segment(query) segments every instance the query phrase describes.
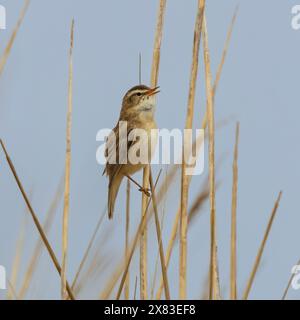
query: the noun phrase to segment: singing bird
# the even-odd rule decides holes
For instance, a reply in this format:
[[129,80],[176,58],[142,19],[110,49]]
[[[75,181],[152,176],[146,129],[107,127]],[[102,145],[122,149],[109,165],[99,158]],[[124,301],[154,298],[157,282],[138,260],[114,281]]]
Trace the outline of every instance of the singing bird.
[[[122,106],[118,122],[106,141],[106,166],[103,173],[109,177],[108,194],[108,217],[112,220],[117,195],[123,178],[127,177],[138,185],[130,176],[145,167],[146,163],[131,163],[128,156],[135,146],[138,140],[140,147],[147,146],[147,160],[149,164],[153,153],[157,138],[156,130],[151,130],[157,128],[154,117],[156,104],[156,95],[159,91],[159,87],[151,88],[145,85],[137,85],[130,89],[125,95],[122,102]],[[132,136],[137,129],[142,129],[145,135],[134,138]],[[120,126],[125,122],[126,124],[126,131],[124,135],[120,134]],[[148,193],[142,188],[139,190]],[[120,153],[124,150],[124,155]],[[123,161],[119,160],[123,157]]]

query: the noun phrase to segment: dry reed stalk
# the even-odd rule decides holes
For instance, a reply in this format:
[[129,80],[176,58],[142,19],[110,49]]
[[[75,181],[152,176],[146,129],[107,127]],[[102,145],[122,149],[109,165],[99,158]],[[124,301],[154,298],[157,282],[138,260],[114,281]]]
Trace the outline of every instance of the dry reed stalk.
[[[294,278],[297,273],[292,273],[292,275],[291,275],[287,285],[285,289],[284,293],[282,297],[282,300],[285,300],[289,289]],[[296,265],[298,265],[296,266],[300,265],[300,259],[299,259]]]
[[152,200],[154,211],[155,216],[155,220],[157,235],[158,244],[160,257],[162,272],[162,274],[164,286],[165,295],[167,300],[170,300],[170,297],[169,286],[166,267],[164,253],[162,240],[160,224],[158,216],[158,212],[157,207],[156,198],[153,181],[151,169],[150,167],[150,184],[152,196]]
[[[147,270],[147,228],[146,224],[142,231],[141,229],[140,244],[140,299],[143,300],[147,300],[148,283]],[[150,189],[149,188],[149,165],[146,165],[146,166],[143,171],[143,188],[146,190]],[[144,212],[147,205],[148,198],[143,192],[142,194],[142,199],[141,212],[142,216],[141,219],[143,219]]]
[[[177,165],[173,165],[170,171],[166,176],[159,189],[157,192],[158,196],[157,197],[157,204],[159,205],[162,200],[167,192],[175,177],[179,166]],[[111,277],[108,281],[106,286],[104,291],[100,295],[99,299],[107,299],[114,287],[118,278],[121,274],[123,263],[118,264]],[[92,237],[89,243],[88,247],[80,264],[80,266],[76,274],[77,279],[79,274],[82,269],[87,257],[96,237],[96,235],[99,229],[104,217],[106,213],[105,209],[103,214],[98,222]],[[149,217],[152,217],[153,211],[152,207],[149,211]],[[72,289],[75,285],[75,278],[73,282]],[[162,285],[163,287],[163,282]]]
[[[120,262],[117,266],[107,283],[104,290],[102,292],[99,297],[102,300],[108,299],[117,281],[121,274],[122,270],[124,266],[124,262]],[[171,169],[162,183],[158,191],[157,192],[158,196],[157,197],[157,203],[160,204],[160,203],[164,197],[173,181],[177,172],[177,170],[179,166],[178,165],[174,165]],[[89,247],[89,249],[92,245],[94,241],[94,239],[99,228],[97,226],[94,233],[94,234],[90,242]],[[149,212],[148,217],[149,215],[149,221],[152,216],[153,212],[153,208],[148,208]],[[87,254],[88,250],[87,249],[85,256],[87,256]],[[162,283],[162,290],[163,288],[163,281]],[[136,248],[135,246],[134,251]],[[103,213],[106,214],[106,212]]]
[[[121,273],[123,266],[123,262],[117,265],[116,270],[112,274],[111,278],[109,279],[108,283],[103,291],[100,295],[100,299],[104,300],[108,298],[114,287]],[[158,203],[160,203],[167,192],[174,178],[176,173],[179,166],[173,165],[170,171],[163,182],[157,193],[158,195]],[[168,268],[169,261],[171,257],[172,251],[176,237],[178,226],[180,214],[180,205],[172,228],[171,237],[169,241],[165,260]],[[202,136],[199,136],[194,142],[193,149],[197,148],[197,150],[202,146],[203,140]],[[158,292],[156,296],[160,296],[162,292],[163,288],[163,280],[161,277],[160,282],[160,287]],[[149,209],[148,220],[152,219],[153,210]],[[203,120],[202,128],[204,129],[206,125],[206,119]],[[196,153],[198,155],[198,150]]]
[[[16,288],[17,284],[17,282],[20,266],[21,258],[24,247],[25,235],[27,219],[27,212],[25,216],[20,229],[19,236],[17,242],[14,260],[13,259],[12,272],[10,282],[12,288]],[[11,290],[8,290],[7,295],[7,300],[11,300],[13,298]]]
[[211,69],[210,64],[210,57],[208,43],[208,38],[206,22],[206,18],[204,16],[203,23],[203,39],[204,53],[205,75],[206,90],[207,100],[207,111],[208,127],[209,135],[208,133],[209,147],[209,174],[210,196],[210,232],[211,236],[210,253],[210,286],[209,295],[210,299],[220,299],[220,293],[218,279],[217,251],[216,234],[216,224],[215,191],[215,132],[214,109],[212,83]]
[[[150,300],[153,300],[154,298],[154,294],[155,286],[157,278],[158,269],[159,261],[159,249],[158,249],[155,261],[155,266],[153,278],[152,283],[151,291],[150,296]],[[162,212],[161,223],[160,221],[161,227],[161,232],[163,232],[164,224],[164,220],[166,211],[165,209],[166,203],[166,199],[167,197],[165,195],[164,200]],[[165,179],[164,179],[165,181],[168,175],[168,169],[167,167],[166,172]],[[165,194],[167,191],[167,190],[163,190]],[[163,279],[162,280],[163,282]]]
[[[130,181],[131,180],[127,179],[126,198],[126,219],[125,238],[125,259],[127,259],[129,251],[129,236],[130,216]],[[128,272],[125,283],[124,294],[126,300],[129,300],[129,295],[130,289],[129,284],[130,286],[130,277],[129,270]]]
[[[121,267],[121,272],[123,271],[122,279],[121,280],[116,299],[119,300],[121,295],[129,268],[135,249],[136,246],[140,238],[142,232],[146,225],[148,221],[148,209],[150,204],[152,200],[152,194],[149,199],[146,208],[141,220],[131,244],[128,257],[124,263]],[[120,275],[116,273],[114,277],[110,280],[109,287],[103,292],[105,293],[101,296],[107,297],[109,296],[117,281]],[[159,179],[161,172],[162,171],[160,171],[156,180],[154,189],[155,189]]]
[[[150,217],[149,207],[152,197],[150,197],[143,217],[141,220],[134,237],[130,244],[129,248],[130,248],[128,256],[126,260],[122,259],[122,262],[118,264],[112,275],[105,286],[104,290],[100,293],[99,300],[105,300],[109,298],[112,292],[116,285],[116,284],[122,274],[121,282],[119,288],[119,292],[121,295],[125,281],[128,270],[140,237],[140,234],[146,223],[148,223],[149,215]],[[155,185],[155,190],[160,177],[161,171],[160,171],[156,180]]]
[[[177,233],[179,223],[180,215],[180,207],[175,217],[175,221],[174,221],[171,233],[171,236],[168,245],[166,253],[165,262],[166,260],[166,267],[168,268],[170,260],[174,245]],[[162,277],[161,277],[158,291],[156,295],[156,300],[160,300],[161,298],[162,293],[163,289],[163,281]]]
[[[177,234],[180,216],[180,206],[177,211],[173,225],[171,232],[171,236],[168,245],[165,258],[166,268],[168,268],[175,243],[176,237],[177,239]],[[205,191],[200,193],[192,207],[193,208],[189,211],[188,218],[188,227],[191,221],[190,216],[194,216],[196,208],[196,202],[197,204],[197,209],[201,206],[200,202],[202,199],[202,203],[206,200],[208,196],[207,192],[206,192]],[[163,280],[161,276],[160,283],[156,296],[156,300],[160,300],[161,298],[162,293],[163,289]],[[201,198],[201,199],[199,202],[199,198]]]
[[[38,238],[30,260],[27,268],[25,274],[18,297],[21,301],[24,298],[29,287],[30,282],[37,267],[37,265],[43,249],[43,243],[40,238]],[[54,197],[52,202],[46,215],[45,224],[44,222],[43,228],[46,235],[52,226],[57,207],[61,198],[63,190],[63,179],[61,179]]]
[[[163,22],[166,4],[166,0],[161,0],[160,3],[158,17],[158,24],[157,22],[155,41],[153,55],[153,59],[151,75],[151,83],[157,82],[160,57],[160,51],[162,35]],[[169,174],[165,180],[160,190],[165,189],[165,183],[168,187],[170,185],[172,180],[173,180],[177,170],[177,166],[174,166]],[[111,278],[108,284],[114,283],[114,279],[115,275],[120,274],[120,267],[119,265],[113,274],[112,280]],[[159,191],[158,194],[158,204],[163,197],[163,193]],[[95,237],[93,236],[91,241],[88,247],[91,247]],[[111,291],[107,288],[113,289],[108,285],[105,291]],[[87,250],[85,256],[87,256],[87,252],[90,250]],[[94,232],[97,233],[97,231]],[[80,264],[83,265],[83,263]],[[100,296],[103,297],[103,295]]]
[[72,109],[73,103],[72,99],[73,95],[73,55],[74,33],[74,20],[73,18],[71,25],[70,45],[69,56],[69,69],[68,92],[68,100],[67,121],[66,144],[65,169],[65,179],[64,202],[63,214],[62,247],[62,264],[61,287],[61,297],[64,301],[68,298],[66,286],[66,278],[67,260],[68,238],[69,213],[70,191],[70,177],[71,155],[71,136],[72,114]]
[[243,300],[247,300],[257,271],[265,246],[267,240],[274,220],[282,195],[282,191],[281,190],[273,208],[267,227],[265,231],[263,239],[257,254],[251,273],[247,283],[246,288],[243,295]]
[[[119,300],[126,278],[132,258],[137,244],[141,234],[146,225],[148,221],[148,209],[153,197],[153,194],[151,194],[150,199],[149,199],[143,215],[137,230],[135,234],[135,236],[130,247],[130,251],[128,256],[122,269],[124,270],[121,281],[118,291],[116,299]],[[154,188],[155,191],[161,172],[161,171],[160,171],[155,183]]]
[[[226,58],[231,37],[235,21],[236,21],[237,9],[236,9],[235,13],[230,25],[228,33],[226,42],[222,54],[222,58],[217,70],[217,75],[214,84],[213,94],[213,98],[215,98],[216,91],[218,86],[221,75]],[[169,262],[176,237],[176,233],[177,233],[180,214],[180,210],[178,210],[172,227],[171,236],[168,245],[166,255],[167,268],[169,263]],[[158,291],[156,295],[156,300],[160,300],[163,287],[162,277]],[[202,129],[205,130],[207,126],[207,112],[206,110],[202,123]],[[195,142],[198,151],[203,142],[202,138],[199,136]],[[174,166],[172,169],[172,174],[175,175],[177,167]],[[193,148],[194,150],[194,145]]]
[[162,34],[163,30],[164,20],[166,5],[166,0],[160,0],[156,30],[155,37],[154,45],[152,62],[151,77],[151,86],[153,87],[157,86],[158,80],[159,69],[160,59],[160,54],[162,38]]
[[25,16],[27,10],[30,3],[30,0],[25,0],[25,3],[22,9],[16,25],[13,31],[8,43],[0,60],[0,76],[2,75],[3,71],[10,53],[12,47],[15,40],[17,34],[19,30]]
[[[13,164],[5,147],[4,143],[0,138],[0,143],[5,155],[8,164],[16,182],[25,202],[32,217],[35,225],[41,237],[54,264],[60,276],[61,276],[61,267],[53,250],[41,225],[34,211],[28,198],[21,182],[18,176],[15,168]],[[67,281],[67,289],[69,296],[73,301],[75,298],[69,285]]]
[[239,133],[239,122],[236,126],[235,143],[234,153],[233,168],[233,174],[232,195],[232,199],[231,222],[231,251],[230,258],[231,256],[230,263],[230,300],[237,300],[237,268],[236,245],[236,222],[237,200],[238,176],[238,155]]
[[[160,53],[162,38],[163,25],[164,21],[164,17],[166,5],[166,0],[160,0],[158,15],[155,37],[154,44],[152,65],[151,72],[151,86],[153,87],[157,86],[159,70],[160,58]],[[147,226],[145,226],[142,233],[140,241],[140,299],[147,299]],[[146,165],[143,171],[143,188],[147,190],[149,187],[149,165]],[[144,194],[142,194],[142,205],[141,212],[142,218],[145,211],[147,204],[147,196]]]
[[[187,257],[187,228],[188,220],[187,216],[188,196],[189,186],[188,182],[189,178],[186,172],[186,161],[185,156],[184,147],[183,145],[182,158],[181,190],[181,202],[180,225],[180,258],[179,265],[179,295],[180,299],[186,299],[186,279]],[[196,20],[195,25],[193,45],[192,65],[190,78],[188,102],[186,121],[185,125],[185,129],[191,129],[193,124],[194,104],[195,99],[196,83],[198,71],[199,51],[201,35],[202,24],[204,12],[205,4],[205,0],[198,0],[198,8]]]

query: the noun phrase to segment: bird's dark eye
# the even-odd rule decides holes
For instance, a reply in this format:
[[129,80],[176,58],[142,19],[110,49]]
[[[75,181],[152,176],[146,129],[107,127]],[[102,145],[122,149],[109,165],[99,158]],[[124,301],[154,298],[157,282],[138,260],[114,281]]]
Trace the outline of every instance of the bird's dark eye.
[[141,96],[141,93],[140,92],[135,95],[140,96]]

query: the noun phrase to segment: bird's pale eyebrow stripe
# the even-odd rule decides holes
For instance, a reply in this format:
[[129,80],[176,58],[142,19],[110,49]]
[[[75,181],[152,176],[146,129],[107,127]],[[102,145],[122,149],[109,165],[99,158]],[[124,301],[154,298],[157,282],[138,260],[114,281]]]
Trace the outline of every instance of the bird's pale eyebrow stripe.
[[135,89],[135,90],[128,92],[127,96],[130,97],[137,93],[145,93],[150,89]]

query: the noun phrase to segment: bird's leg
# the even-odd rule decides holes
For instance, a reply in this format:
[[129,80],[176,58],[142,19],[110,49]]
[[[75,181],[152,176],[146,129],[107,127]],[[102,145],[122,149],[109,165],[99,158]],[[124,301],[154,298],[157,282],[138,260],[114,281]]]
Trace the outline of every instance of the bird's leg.
[[150,193],[149,190],[150,192],[149,188],[148,190],[143,187],[131,177],[129,175],[125,174],[125,176],[137,186],[139,187],[139,191],[143,192],[146,196],[150,197]]

